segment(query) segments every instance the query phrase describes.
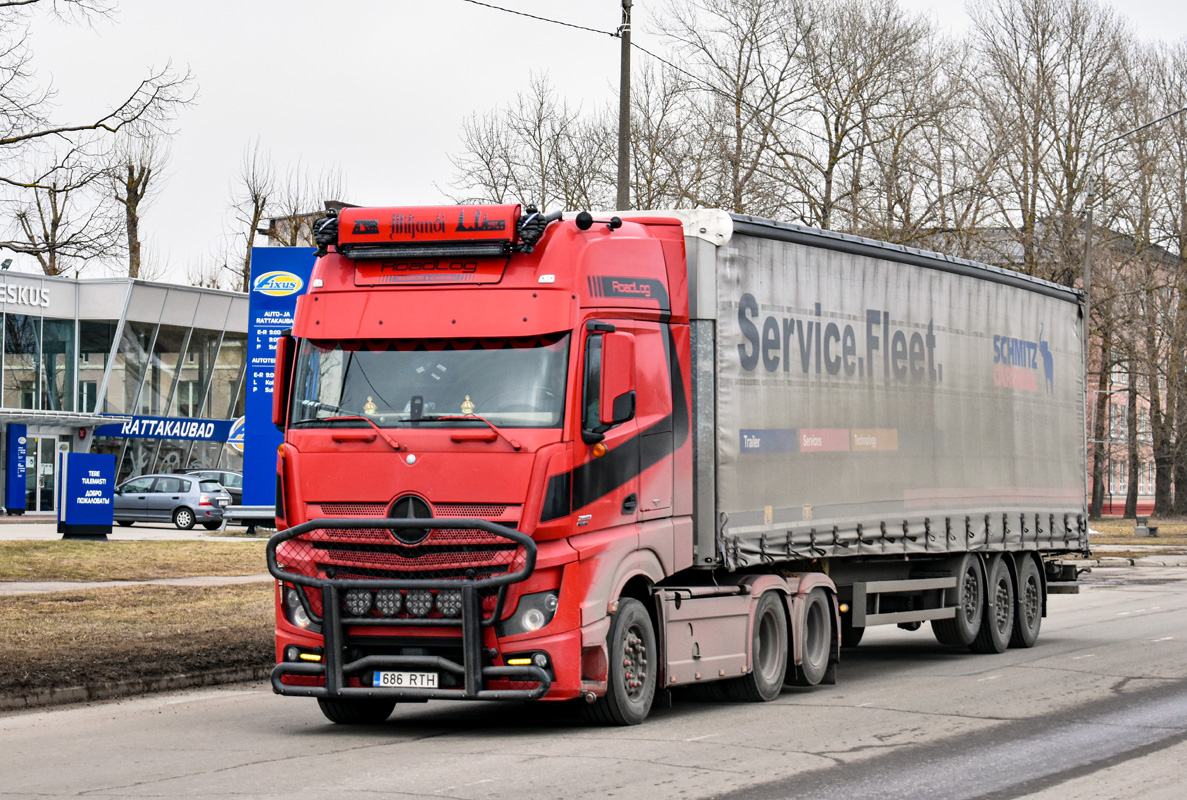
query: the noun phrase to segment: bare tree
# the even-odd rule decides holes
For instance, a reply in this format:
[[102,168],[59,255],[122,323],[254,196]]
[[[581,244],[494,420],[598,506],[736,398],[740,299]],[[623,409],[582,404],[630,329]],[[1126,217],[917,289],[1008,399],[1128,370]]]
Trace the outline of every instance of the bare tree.
[[237,226],[237,238],[241,251],[235,261],[235,267],[231,268],[236,275],[235,283],[241,291],[249,292],[251,281],[251,254],[262,223],[267,216],[277,188],[274,168],[270,156],[261,149],[259,138],[244,151],[232,196],[232,210]]
[[810,25],[803,0],[689,0],[681,5],[671,1],[661,25],[679,60],[700,91],[692,99],[716,173],[699,182],[701,190],[695,202],[737,212],[777,216],[790,207],[785,182],[774,177],[778,147],[777,128],[781,121],[793,115],[804,100],[803,47]]
[[283,180],[278,180],[268,211],[271,216],[267,234],[279,246],[295,247],[301,245],[313,245],[312,222],[319,217],[327,202],[340,202],[346,194],[346,181],[340,169],[336,167],[322,170],[315,174],[305,165],[298,161],[287,173]]
[[972,43],[979,55],[979,96],[989,137],[998,156],[994,185],[999,219],[1020,245],[1020,254],[1013,266],[1021,271],[1071,285],[1077,275],[1082,242],[1079,212],[1085,199],[1090,156],[1113,134],[1112,111],[1120,100],[1127,32],[1114,13],[1091,0],[975,0],[970,9],[973,20]]
[[112,15],[113,5],[105,0],[3,0],[0,4],[0,165],[0,182],[28,189],[46,175],[27,174],[21,169],[28,148],[49,140],[79,143],[79,137],[90,133],[111,134],[122,130],[163,131],[168,129],[180,109],[191,103],[195,95],[191,73],[177,71],[168,63],[162,68],[153,68],[141,82],[109,111],[96,119],[71,123],[57,123],[51,118],[53,91],[37,84],[29,44],[29,17],[39,5],[60,18],[87,21]]
[[94,170],[94,159],[87,153],[72,149],[38,175],[33,181],[11,199],[11,236],[0,244],[16,252],[33,256],[46,275],[77,274],[92,260],[105,260],[119,250],[118,223],[101,187],[101,172]]
[[127,275],[131,278],[141,277],[142,257],[141,216],[145,208],[157,194],[169,156],[168,140],[158,134],[124,137],[117,145],[105,173],[106,181],[112,196],[122,211],[128,261]]

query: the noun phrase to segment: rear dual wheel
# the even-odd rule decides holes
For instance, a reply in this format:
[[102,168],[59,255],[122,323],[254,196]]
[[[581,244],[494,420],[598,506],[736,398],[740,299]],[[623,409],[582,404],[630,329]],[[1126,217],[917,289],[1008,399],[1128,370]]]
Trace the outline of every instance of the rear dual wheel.
[[820,684],[828,676],[833,632],[833,616],[828,598],[824,590],[818,587],[812,589],[805,598],[802,631],[802,660],[800,665],[793,667],[786,681],[787,686],[808,687]]
[[787,619],[781,594],[769,590],[761,596],[755,609],[751,648],[752,668],[749,673],[726,683],[725,690],[728,698],[735,701],[752,702],[767,702],[779,696],[787,673],[789,648]]

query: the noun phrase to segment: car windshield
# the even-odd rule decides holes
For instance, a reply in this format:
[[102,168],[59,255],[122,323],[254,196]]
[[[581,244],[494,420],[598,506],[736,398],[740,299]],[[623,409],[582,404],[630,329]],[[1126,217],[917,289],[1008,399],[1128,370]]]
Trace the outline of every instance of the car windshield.
[[[362,416],[379,426],[394,427],[430,424],[438,417],[476,414],[499,426],[513,428],[559,428],[563,419],[568,350],[568,334],[542,336],[463,340],[303,341],[297,359],[290,422],[295,425],[338,424],[365,425],[361,420],[333,422],[332,418]],[[442,423],[454,426],[467,423],[450,420]]]

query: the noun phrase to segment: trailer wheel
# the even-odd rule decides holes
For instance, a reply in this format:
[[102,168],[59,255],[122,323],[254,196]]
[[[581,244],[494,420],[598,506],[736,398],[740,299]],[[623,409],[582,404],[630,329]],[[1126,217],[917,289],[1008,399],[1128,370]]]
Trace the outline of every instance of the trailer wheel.
[[391,714],[396,704],[394,699],[371,698],[365,699],[336,699],[318,698],[319,707],[326,718],[337,724],[378,724],[384,722]]
[[956,590],[957,594],[956,611],[954,619],[932,620],[933,633],[940,643],[949,646],[966,647],[972,644],[980,630],[982,622],[984,599],[984,578],[980,559],[977,555],[970,553],[963,556],[956,574],[957,578]]
[[620,600],[618,609],[613,618],[607,640],[610,660],[606,694],[593,703],[582,706],[587,718],[598,724],[623,726],[641,724],[648,715],[655,695],[659,657],[654,630],[649,616],[641,603],[631,597]]
[[779,697],[786,676],[788,660],[788,625],[781,596],[777,591],[767,591],[760,597],[754,615],[751,658],[752,668],[748,674],[730,681],[726,685],[726,692],[731,700],[745,702],[767,702]]
[[792,670],[786,685],[802,687],[816,686],[823,680],[828,672],[833,632],[832,627],[832,612],[825,591],[819,587],[811,590],[805,599],[802,626],[802,662]]
[[1010,647],[1027,648],[1034,646],[1039,636],[1042,618],[1043,592],[1040,573],[1031,555],[1023,555],[1018,564],[1018,584],[1016,588],[1016,610],[1013,633],[1010,639]]
[[986,597],[986,602],[983,609],[983,619],[980,631],[970,647],[974,652],[990,654],[1004,652],[1008,647],[1013,631],[1013,626],[1016,609],[1013,579],[1004,558],[999,556],[992,559],[989,564]]

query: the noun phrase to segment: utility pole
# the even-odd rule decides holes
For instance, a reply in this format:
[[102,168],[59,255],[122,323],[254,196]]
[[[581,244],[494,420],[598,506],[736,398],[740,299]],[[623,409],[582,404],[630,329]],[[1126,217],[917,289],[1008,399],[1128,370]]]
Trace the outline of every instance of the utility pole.
[[628,210],[630,206],[629,184],[630,180],[630,44],[631,23],[630,19],[632,0],[622,0],[622,23],[619,29],[621,45],[619,130],[618,135],[618,166],[616,207],[620,210]]

